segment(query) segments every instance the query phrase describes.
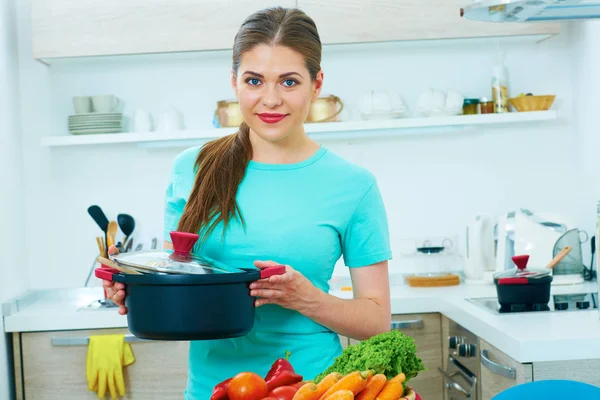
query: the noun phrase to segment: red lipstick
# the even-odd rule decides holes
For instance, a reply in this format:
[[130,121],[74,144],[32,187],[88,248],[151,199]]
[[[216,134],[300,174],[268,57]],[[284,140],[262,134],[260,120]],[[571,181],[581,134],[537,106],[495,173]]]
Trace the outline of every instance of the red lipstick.
[[259,113],[258,116],[262,121],[266,123],[273,124],[279,122],[284,119],[287,115],[288,114],[268,113]]

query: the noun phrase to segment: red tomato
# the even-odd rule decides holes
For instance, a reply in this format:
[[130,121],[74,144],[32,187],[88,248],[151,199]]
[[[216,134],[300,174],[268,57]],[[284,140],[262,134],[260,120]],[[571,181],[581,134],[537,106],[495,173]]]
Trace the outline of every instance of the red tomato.
[[264,379],[257,374],[249,372],[243,372],[236,375],[229,383],[227,393],[229,400],[261,400],[268,396],[268,388]]
[[283,386],[273,389],[269,394],[269,396],[276,398],[278,400],[292,400],[298,390],[299,389],[292,386]]

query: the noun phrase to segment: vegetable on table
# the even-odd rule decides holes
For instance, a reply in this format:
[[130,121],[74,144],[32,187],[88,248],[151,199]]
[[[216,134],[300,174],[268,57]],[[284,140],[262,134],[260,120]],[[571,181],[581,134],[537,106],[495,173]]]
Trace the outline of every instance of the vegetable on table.
[[265,378],[267,385],[269,391],[281,386],[285,386],[295,384],[303,380],[303,376],[295,373],[294,369],[289,360],[291,353],[286,350],[286,357],[277,359],[271,367]]
[[212,393],[210,400],[228,400],[227,393],[227,391],[229,383],[233,378],[228,378],[215,386]]
[[346,375],[355,371],[364,371],[373,370],[375,374],[384,374],[389,380],[400,373],[405,373],[406,382],[418,375],[418,373],[425,370],[422,360],[416,355],[416,346],[413,338],[397,330],[392,330],[372,337],[344,349],[341,355],[337,357],[332,365],[320,374],[316,376],[314,381],[318,384],[329,374],[336,372]]
[[343,390],[347,390],[351,391],[354,396],[361,392],[366,386],[369,375],[369,371],[355,371],[348,374],[342,378],[338,381],[329,389],[325,393],[322,398],[328,398],[332,394],[339,391]]
[[233,377],[228,386],[227,391],[228,400],[261,400],[268,396],[269,392],[266,382],[260,375],[250,372],[242,372]]
[[271,391],[268,396],[274,398],[278,400],[293,400],[294,397],[298,390],[297,388],[290,386],[279,386]]
[[404,393],[404,389],[403,382],[405,382],[405,376],[402,372],[396,376],[388,380],[384,387],[376,397],[376,400],[398,400]]
[[334,392],[330,395],[326,397],[324,397],[324,400],[354,400],[354,395],[352,391],[350,390],[339,390]]
[[364,390],[360,392],[356,398],[356,400],[375,400],[377,396],[381,391],[387,383],[387,377],[383,374],[376,374],[369,380]]

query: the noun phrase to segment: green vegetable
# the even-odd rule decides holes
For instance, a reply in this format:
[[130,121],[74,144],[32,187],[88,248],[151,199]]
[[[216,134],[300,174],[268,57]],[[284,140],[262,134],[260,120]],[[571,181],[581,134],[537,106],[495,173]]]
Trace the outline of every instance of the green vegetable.
[[397,330],[393,330],[375,336],[351,346],[347,347],[328,369],[315,377],[315,383],[319,382],[327,375],[333,372],[338,372],[344,375],[356,371],[374,370],[375,372],[385,374],[389,380],[401,372],[405,374],[407,382],[421,371],[426,370],[421,360],[416,354],[416,346],[413,338]]

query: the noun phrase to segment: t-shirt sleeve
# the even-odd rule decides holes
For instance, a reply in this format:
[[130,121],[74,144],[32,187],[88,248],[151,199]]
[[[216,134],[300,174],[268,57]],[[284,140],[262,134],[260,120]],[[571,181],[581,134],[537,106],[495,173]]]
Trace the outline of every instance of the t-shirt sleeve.
[[387,215],[381,194],[375,181],[370,187],[359,203],[352,215],[349,221],[342,240],[343,256],[346,266],[351,268],[371,265],[383,261],[388,260],[392,258],[392,253],[390,245]]
[[164,210],[164,222],[163,239],[170,242],[171,241],[170,232],[176,230],[180,219],[183,213],[186,203],[186,199],[181,196],[181,191],[179,186],[181,183],[181,177],[176,173],[174,168],[171,173],[169,181],[165,191]]

